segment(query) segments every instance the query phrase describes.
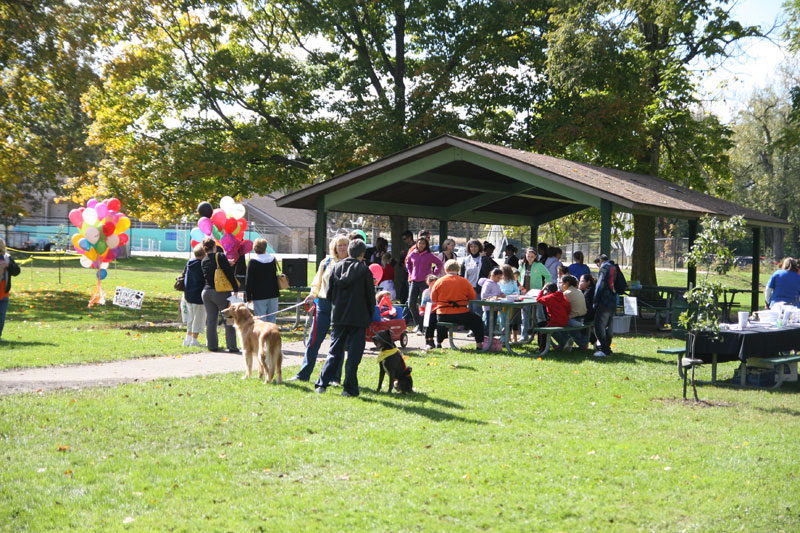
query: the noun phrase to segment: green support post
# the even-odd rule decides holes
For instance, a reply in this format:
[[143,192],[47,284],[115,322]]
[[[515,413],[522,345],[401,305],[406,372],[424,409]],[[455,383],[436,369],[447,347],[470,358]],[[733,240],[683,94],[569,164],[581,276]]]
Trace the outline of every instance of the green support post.
[[610,256],[611,248],[612,207],[612,203],[607,200],[601,200],[600,210],[601,220],[600,248],[601,253]]
[[327,241],[327,212],[325,209],[325,200],[324,196],[319,196],[317,203],[317,207],[315,227],[315,239],[316,261],[318,267],[319,265],[326,255]]
[[[690,219],[688,222],[688,246],[690,252],[697,238],[698,226],[698,219]],[[697,285],[697,273],[696,266],[687,266],[687,288],[694,287]]]
[[751,312],[757,311],[759,307],[759,293],[760,271],[760,227],[754,226],[752,229],[752,253],[753,261],[752,268],[751,291]]
[[439,243],[440,251],[441,253],[441,248],[444,240],[448,238],[448,220],[439,220]]
[[538,225],[532,225],[530,228],[530,247],[535,249],[537,248],[538,240]]

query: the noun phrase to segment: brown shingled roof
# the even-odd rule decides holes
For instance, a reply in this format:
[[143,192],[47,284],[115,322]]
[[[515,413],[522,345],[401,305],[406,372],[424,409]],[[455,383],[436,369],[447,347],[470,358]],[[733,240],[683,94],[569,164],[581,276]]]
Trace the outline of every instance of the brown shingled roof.
[[[289,194],[275,201],[278,207],[316,209],[318,198],[355,185],[356,197],[331,206],[329,210],[382,214],[391,209],[414,216],[439,218],[450,208],[514,186],[527,185],[527,189],[518,194],[510,194],[495,202],[489,202],[468,211],[453,213],[449,220],[495,223],[502,219],[509,225],[528,225],[533,220],[539,223],[591,206],[598,206],[601,199],[610,201],[616,210],[672,217],[697,218],[705,214],[726,217],[741,214],[753,225],[789,227],[787,221],[651,176],[615,170],[524,151],[507,148],[448,135],[444,135],[361,167],[342,175]],[[402,175],[375,189],[369,179],[388,176]],[[414,173],[427,162],[437,158],[437,167]]]

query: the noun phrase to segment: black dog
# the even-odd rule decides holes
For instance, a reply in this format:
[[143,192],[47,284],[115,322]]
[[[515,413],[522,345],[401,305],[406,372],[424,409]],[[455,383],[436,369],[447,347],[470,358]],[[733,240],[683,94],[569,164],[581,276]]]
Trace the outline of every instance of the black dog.
[[378,359],[380,369],[379,380],[377,391],[381,390],[382,385],[385,373],[389,376],[389,393],[394,388],[403,393],[413,392],[413,380],[411,376],[412,367],[406,367],[403,357],[391,338],[391,333],[387,329],[374,334],[374,339],[381,350]]

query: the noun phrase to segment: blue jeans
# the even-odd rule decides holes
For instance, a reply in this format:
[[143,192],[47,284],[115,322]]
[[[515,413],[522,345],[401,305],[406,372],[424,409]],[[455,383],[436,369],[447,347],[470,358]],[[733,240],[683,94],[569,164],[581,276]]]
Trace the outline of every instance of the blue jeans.
[[[277,323],[278,299],[278,297],[253,301],[253,313],[255,317],[267,322]],[[271,315],[269,316],[263,316],[265,315]]]
[[[586,345],[589,341],[588,334],[584,334],[584,330],[575,330],[577,331],[554,333],[553,336],[560,346],[564,346],[568,339],[572,338],[579,347]],[[583,319],[572,318],[568,320],[567,327],[576,327],[583,326]]]
[[2,337],[2,333],[4,325],[6,313],[9,305],[9,297],[5,297],[4,299],[0,300],[0,338]]
[[595,334],[600,344],[600,350],[607,355],[611,355],[611,345],[613,333],[613,320],[616,309],[614,307],[604,308],[597,307],[595,315],[594,328]]
[[336,381],[335,376],[341,374],[345,349],[347,352],[347,356],[344,381],[342,384],[343,390],[352,396],[358,396],[359,391],[357,371],[363,355],[366,341],[366,328],[359,326],[334,326],[331,336],[331,343],[329,355],[326,359],[319,378],[316,384],[317,387],[327,387],[332,381]]
[[[304,355],[303,364],[300,370],[297,374],[298,378],[304,381],[308,381],[314,369],[320,347],[326,336],[330,328],[332,306],[328,299],[315,299],[315,310],[314,321],[312,330],[309,334],[309,338]],[[331,381],[341,382],[341,367],[338,372]]]

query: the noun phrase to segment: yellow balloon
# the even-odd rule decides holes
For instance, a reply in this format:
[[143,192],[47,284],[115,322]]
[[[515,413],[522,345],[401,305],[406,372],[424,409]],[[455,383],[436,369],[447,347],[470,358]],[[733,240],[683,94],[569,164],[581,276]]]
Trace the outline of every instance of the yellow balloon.
[[92,249],[87,250],[84,255],[92,261],[96,260],[98,256],[97,252],[94,248],[90,248]]
[[79,245],[79,241],[80,241],[82,237],[79,233],[72,236],[71,241],[73,245],[73,246],[76,250],[80,250],[82,249]]
[[117,222],[114,232],[116,234],[120,234],[124,232],[130,228],[130,218],[123,216]]

